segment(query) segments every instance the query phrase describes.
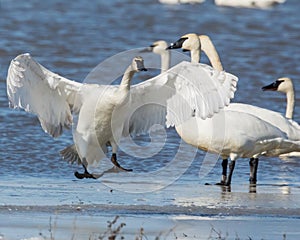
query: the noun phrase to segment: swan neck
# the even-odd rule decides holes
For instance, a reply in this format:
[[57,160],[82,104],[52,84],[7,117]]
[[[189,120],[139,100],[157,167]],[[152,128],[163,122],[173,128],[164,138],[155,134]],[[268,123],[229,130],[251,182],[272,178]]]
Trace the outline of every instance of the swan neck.
[[200,53],[201,53],[199,49],[193,49],[195,50],[191,50],[191,62],[194,63],[200,63]]
[[206,51],[206,54],[209,60],[210,61],[213,68],[219,71],[223,71],[223,67],[219,56],[214,46],[211,47],[211,48]]
[[286,118],[292,119],[293,117],[294,108],[295,100],[294,90],[292,89],[291,91],[287,92],[287,101],[286,114]]
[[130,90],[130,85],[132,77],[133,79],[134,72],[131,65],[126,69],[126,70],[124,74],[120,84],[119,89],[124,90],[124,89],[128,91]]
[[161,54],[161,73],[165,72],[166,71],[170,68],[170,53],[171,55],[170,51],[165,51],[165,52]]
[[214,45],[209,37],[205,35],[201,35],[199,36],[201,44],[201,49],[207,56],[213,68],[219,71],[223,71],[223,67],[219,56],[217,51]]

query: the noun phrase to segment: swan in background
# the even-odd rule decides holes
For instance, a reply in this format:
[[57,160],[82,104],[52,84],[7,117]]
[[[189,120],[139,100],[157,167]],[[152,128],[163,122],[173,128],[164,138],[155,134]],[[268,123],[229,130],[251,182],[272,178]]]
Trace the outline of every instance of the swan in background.
[[[295,101],[295,98],[294,87],[292,79],[291,79],[287,77],[283,77],[276,80],[276,81],[269,85],[262,87],[263,92],[264,91],[276,91],[281,92],[286,94],[287,103],[286,108],[286,112],[285,117],[290,120],[290,121],[296,128],[300,129],[300,126],[294,121],[292,121],[293,117]],[[291,152],[291,153],[280,155],[280,158],[293,157],[300,157],[300,152]]]
[[[37,115],[43,130],[53,137],[61,136],[64,128],[70,128],[73,122],[72,113],[78,115],[77,125],[73,132],[74,145],[69,146],[62,151],[63,158],[71,162],[80,162],[84,168],[84,173],[75,173],[76,178],[95,178],[100,175],[91,173],[101,160],[106,157],[107,145],[112,145],[112,152],[111,161],[115,166],[124,170],[132,171],[119,166],[116,155],[120,137],[148,132],[153,124],[172,126],[181,122],[193,115],[203,118],[211,116],[229,103],[235,92],[237,78],[227,73],[220,74],[209,67],[187,62],[182,62],[160,75],[138,84],[130,86],[131,80],[135,72],[145,70],[142,57],[135,57],[125,72],[120,85],[104,85],[79,83],[69,80],[50,71],[38,63],[28,54],[22,54],[12,60],[8,70],[7,81],[7,92],[11,108],[20,108]],[[231,83],[224,87],[218,83],[226,80]]]
[[286,112],[285,117],[288,119],[293,119],[293,115],[295,102],[295,96],[293,83],[291,79],[286,77],[284,77],[276,80],[276,81],[269,85],[262,87],[262,90],[265,91],[276,91],[281,92],[286,94],[287,102],[286,108]]
[[219,6],[235,7],[242,8],[240,7],[249,8],[259,8],[264,9],[272,7],[275,5],[284,3],[287,0],[215,0],[215,4]]
[[173,4],[171,5],[176,4],[193,4],[202,3],[206,1],[204,0],[159,0],[160,3],[165,4]]
[[[243,158],[250,158],[249,164],[250,166],[250,183],[256,183],[257,179],[258,156],[262,155],[269,156],[278,156],[284,152],[289,153],[299,148],[300,139],[299,130],[291,123],[280,114],[269,110],[246,104],[236,104],[232,103],[218,114],[214,115],[211,119],[200,119],[196,117],[182,124],[176,128],[180,135],[186,142],[203,150],[219,154],[220,152],[223,159],[222,166],[223,167],[222,174],[221,184],[230,185],[236,159],[240,157]],[[197,34],[192,33],[184,35],[177,41],[167,48],[172,49],[181,48],[185,51],[191,51],[191,62],[200,62],[200,56],[201,43]],[[227,172],[228,158],[231,159],[229,176],[227,178]],[[219,134],[212,131],[219,128]],[[220,116],[223,114],[223,119]]]
[[[171,53],[172,52],[167,49],[169,45],[166,41],[162,40],[158,40],[158,41],[153,42],[150,46],[145,49],[144,49],[140,52],[152,52],[161,56],[161,74],[170,68]],[[223,67],[220,58],[210,37],[206,35],[199,35],[199,37],[201,45],[201,51],[203,51],[207,56],[213,68],[219,71],[223,71]]]
[[166,41],[162,40],[158,40],[158,41],[153,42],[150,46],[145,49],[144,49],[140,52],[152,52],[156,54],[160,55],[161,59],[161,73],[165,72],[166,71],[170,68],[170,63],[171,55],[170,51],[167,50],[168,44]]

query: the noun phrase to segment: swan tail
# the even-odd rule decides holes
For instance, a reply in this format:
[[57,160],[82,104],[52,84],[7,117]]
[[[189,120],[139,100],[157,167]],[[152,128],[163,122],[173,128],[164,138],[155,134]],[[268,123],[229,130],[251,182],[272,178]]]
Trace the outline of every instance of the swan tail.
[[72,164],[77,163],[78,165],[82,164],[82,162],[80,158],[75,145],[73,144],[69,146],[60,151],[60,153],[63,159],[68,162]]
[[300,152],[300,141],[296,141],[285,139],[280,138],[276,138],[274,139],[270,139],[261,141],[259,142],[265,146],[269,146],[272,150],[270,150],[264,153],[264,155],[269,156],[277,156],[294,152]]

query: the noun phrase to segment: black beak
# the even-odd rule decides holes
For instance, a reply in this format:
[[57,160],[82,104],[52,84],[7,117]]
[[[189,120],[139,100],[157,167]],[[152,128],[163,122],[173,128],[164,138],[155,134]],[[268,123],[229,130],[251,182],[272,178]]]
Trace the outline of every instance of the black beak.
[[269,85],[267,85],[263,87],[262,88],[263,91],[277,91],[277,90],[279,86],[283,81],[279,80],[276,81]]
[[149,71],[144,67],[145,68],[140,68],[139,71]]
[[150,46],[139,51],[141,53],[147,53],[152,52],[154,47],[156,47],[154,45],[150,45]]
[[173,43],[172,42],[170,46],[166,48],[167,50],[170,49],[175,49],[182,48],[183,42],[188,38],[180,38],[180,39]]

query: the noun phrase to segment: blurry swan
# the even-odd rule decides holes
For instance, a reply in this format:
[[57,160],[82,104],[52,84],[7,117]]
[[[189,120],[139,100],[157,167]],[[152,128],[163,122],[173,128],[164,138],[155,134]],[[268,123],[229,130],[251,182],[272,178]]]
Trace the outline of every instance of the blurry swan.
[[167,50],[168,44],[166,41],[162,40],[159,40],[154,42],[147,48],[142,50],[141,52],[152,52],[156,54],[160,55],[161,59],[161,73],[165,72],[166,71],[170,68],[170,61],[171,55],[170,51]]
[[[120,166],[117,161],[116,154],[120,138],[132,134],[147,133],[153,124],[172,126],[181,122],[193,115],[203,118],[211,116],[229,103],[236,89],[237,78],[227,73],[220,74],[209,67],[187,62],[183,62],[170,69],[165,73],[136,85],[129,86],[134,73],[141,70],[145,70],[142,57],[136,57],[126,70],[120,85],[110,85],[84,84],[69,80],[50,71],[38,63],[28,54],[22,54],[12,60],[8,70],[7,83],[7,92],[11,108],[22,108],[37,115],[43,130],[53,137],[61,136],[64,128],[69,128],[73,122],[72,113],[78,115],[77,125],[73,132],[74,145],[68,147],[62,151],[64,158],[69,161],[73,162],[77,161],[82,164],[85,169],[84,173],[75,173],[76,178],[94,178],[98,176],[90,173],[106,155],[107,145],[112,145],[112,151],[111,162],[120,169],[131,171]],[[219,82],[226,81],[231,83],[224,87]]]
[[[299,149],[300,139],[300,131],[291,123],[280,114],[269,110],[246,104],[236,104],[232,103],[222,111],[211,118],[203,120],[196,117],[191,119],[176,127],[177,131],[186,142],[203,150],[215,153],[220,153],[223,159],[222,166],[223,167],[221,184],[230,185],[233,171],[235,164],[235,160],[240,157],[245,158],[250,158],[250,183],[256,183],[257,177],[258,156],[262,155],[271,156],[277,156],[281,154],[295,151],[292,149]],[[167,48],[171,49],[180,48],[191,53],[191,62],[200,62],[200,54],[201,44],[197,34],[186,34]],[[227,179],[227,165],[229,156],[231,160],[229,177]]]
[[[292,79],[285,77],[284,77],[276,80],[276,81],[269,85],[262,87],[263,92],[264,91],[276,91],[281,92],[286,94],[287,101],[285,118],[290,119],[290,121],[295,127],[296,128],[300,129],[300,127],[296,122],[292,121],[293,117],[294,108],[295,102],[295,98],[294,87]],[[300,157],[300,152],[291,152],[291,153],[280,155],[281,158],[292,157]]]
[[165,4],[191,4],[202,3],[206,0],[159,0],[160,3]]
[[260,8],[262,9],[269,8],[275,5],[280,4],[285,2],[287,0],[215,0],[215,4],[219,6],[237,7],[254,8]]

